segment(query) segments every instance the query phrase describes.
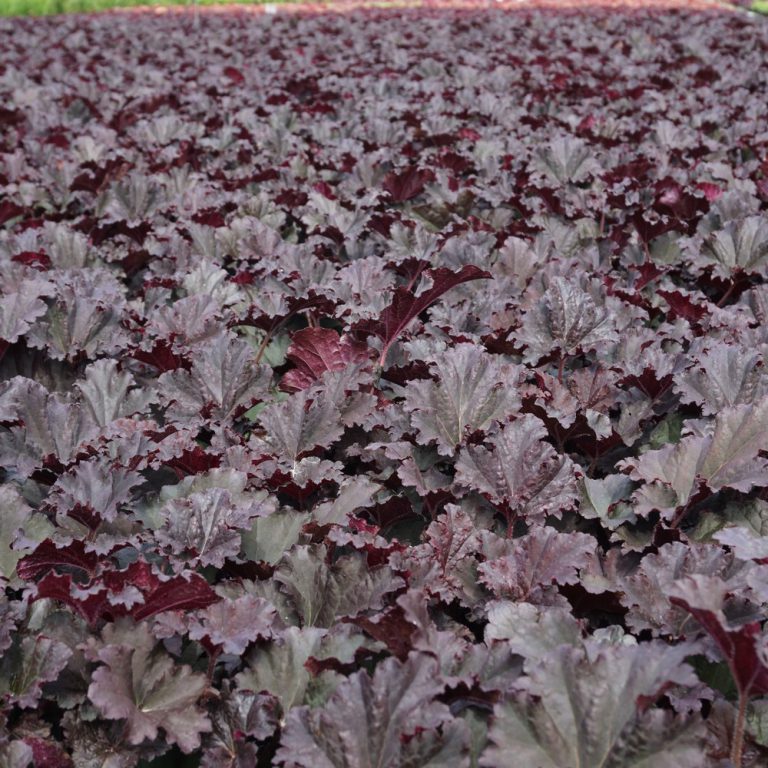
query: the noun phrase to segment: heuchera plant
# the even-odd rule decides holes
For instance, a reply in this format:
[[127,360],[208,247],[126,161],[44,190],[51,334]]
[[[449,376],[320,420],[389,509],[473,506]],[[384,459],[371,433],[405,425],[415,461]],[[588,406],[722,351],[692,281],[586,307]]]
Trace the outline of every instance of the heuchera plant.
[[203,15],[124,15],[0,21],[0,765],[12,768],[131,768],[135,766],[334,768],[757,768],[768,765],[768,113],[768,28],[760,20],[725,10],[526,10],[382,10],[330,15]]

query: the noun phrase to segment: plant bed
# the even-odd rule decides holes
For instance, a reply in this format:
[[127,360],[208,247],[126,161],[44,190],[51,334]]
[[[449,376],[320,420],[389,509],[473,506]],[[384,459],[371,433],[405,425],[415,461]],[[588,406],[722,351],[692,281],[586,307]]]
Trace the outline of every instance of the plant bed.
[[379,9],[328,13],[130,13],[0,22],[0,522],[0,763],[17,768],[176,766],[633,768],[756,768],[768,764],[768,635],[768,371],[768,213],[767,27],[759,18],[697,4],[567,8],[552,2],[526,6]]

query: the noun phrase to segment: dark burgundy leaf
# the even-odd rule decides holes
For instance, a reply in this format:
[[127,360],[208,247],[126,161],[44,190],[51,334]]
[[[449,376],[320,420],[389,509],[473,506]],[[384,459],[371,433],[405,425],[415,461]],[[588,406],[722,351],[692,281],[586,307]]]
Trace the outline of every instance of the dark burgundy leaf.
[[168,610],[185,611],[207,607],[220,599],[204,579],[196,574],[192,574],[187,578],[179,576],[161,583],[154,589],[146,594],[144,604],[132,611],[133,618],[138,621]]
[[380,354],[378,364],[383,367],[388,350],[397,338],[405,329],[411,321],[437,301],[441,296],[452,288],[468,281],[491,278],[491,274],[469,264],[456,273],[446,268],[427,270],[423,274],[432,280],[432,286],[417,296],[407,288],[401,287],[396,289],[392,302],[375,321],[363,321],[354,328],[357,333],[377,336],[382,342],[382,350]]
[[97,588],[94,592],[79,595],[75,594],[76,585],[69,574],[60,575],[50,572],[37,583],[35,599],[49,598],[60,602],[71,607],[91,625],[95,624],[98,619],[103,618],[109,613],[106,590]]
[[393,202],[400,203],[414,198],[422,192],[426,184],[434,180],[434,174],[428,170],[420,170],[414,165],[401,172],[390,171],[385,177],[382,186],[389,194]]
[[763,648],[758,643],[764,641],[760,621],[751,621],[738,625],[732,625],[723,614],[722,609],[726,588],[723,582],[717,578],[698,575],[687,578],[674,587],[670,601],[690,612],[713,639],[727,662],[740,692],[747,696],[758,696],[768,694],[768,666]]
[[297,391],[308,388],[327,371],[340,371],[352,362],[364,362],[367,358],[367,347],[347,337],[340,337],[335,330],[318,327],[311,327],[294,332],[286,356],[295,364],[296,368],[288,372],[281,381],[281,388],[287,391]]
[[74,569],[79,577],[94,574],[100,558],[94,553],[85,551],[85,545],[83,541],[77,540],[66,546],[58,548],[52,540],[48,539],[39,545],[32,554],[23,558],[18,562],[17,571],[20,577],[26,580],[35,580],[53,570],[64,569]]

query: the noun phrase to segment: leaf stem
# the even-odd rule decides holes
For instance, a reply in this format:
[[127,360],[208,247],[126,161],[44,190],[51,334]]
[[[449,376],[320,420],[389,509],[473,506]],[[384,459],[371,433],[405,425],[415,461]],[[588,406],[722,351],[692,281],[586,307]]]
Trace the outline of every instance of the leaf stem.
[[412,277],[407,286],[407,289],[410,293],[421,275],[424,269],[425,265],[422,264],[417,267],[416,273]]
[[265,336],[257,350],[253,363],[254,366],[259,364],[272,337],[272,333],[269,331],[265,331]]
[[210,688],[213,684],[213,679],[216,663],[221,652],[218,646],[208,650],[208,664],[206,674],[208,685]]
[[671,530],[677,529],[686,515],[689,510],[689,504],[686,504],[675,516],[669,526]]
[[735,768],[741,768],[743,756],[743,748],[745,725],[745,719],[748,700],[747,690],[740,690],[738,709],[734,726],[730,759]]
[[736,281],[732,280],[728,288],[724,294],[717,303],[717,308],[722,308],[733,293],[735,289],[736,285]]
[[563,382],[563,378],[565,359],[565,353],[563,349],[560,350],[560,355],[558,367],[558,373],[557,375],[558,381],[561,385]]

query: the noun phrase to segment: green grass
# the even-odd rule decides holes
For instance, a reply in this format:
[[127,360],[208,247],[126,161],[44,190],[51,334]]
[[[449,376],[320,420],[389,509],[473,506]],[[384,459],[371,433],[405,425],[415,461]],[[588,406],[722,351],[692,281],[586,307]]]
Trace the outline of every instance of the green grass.
[[[153,6],[193,5],[194,0],[0,0],[0,16],[46,15],[50,14],[98,11],[118,7]],[[216,5],[224,2],[248,5],[279,2],[284,0],[198,0],[198,5]]]
[[[0,16],[28,16],[83,12],[94,12],[119,7],[152,6],[160,7],[165,6],[193,5],[195,0],[0,0]],[[227,3],[232,3],[246,5],[291,2],[291,0],[198,0],[199,6],[206,6]],[[768,15],[768,0],[753,0],[750,10]],[[376,5],[397,6],[397,2],[388,2],[384,0]]]

